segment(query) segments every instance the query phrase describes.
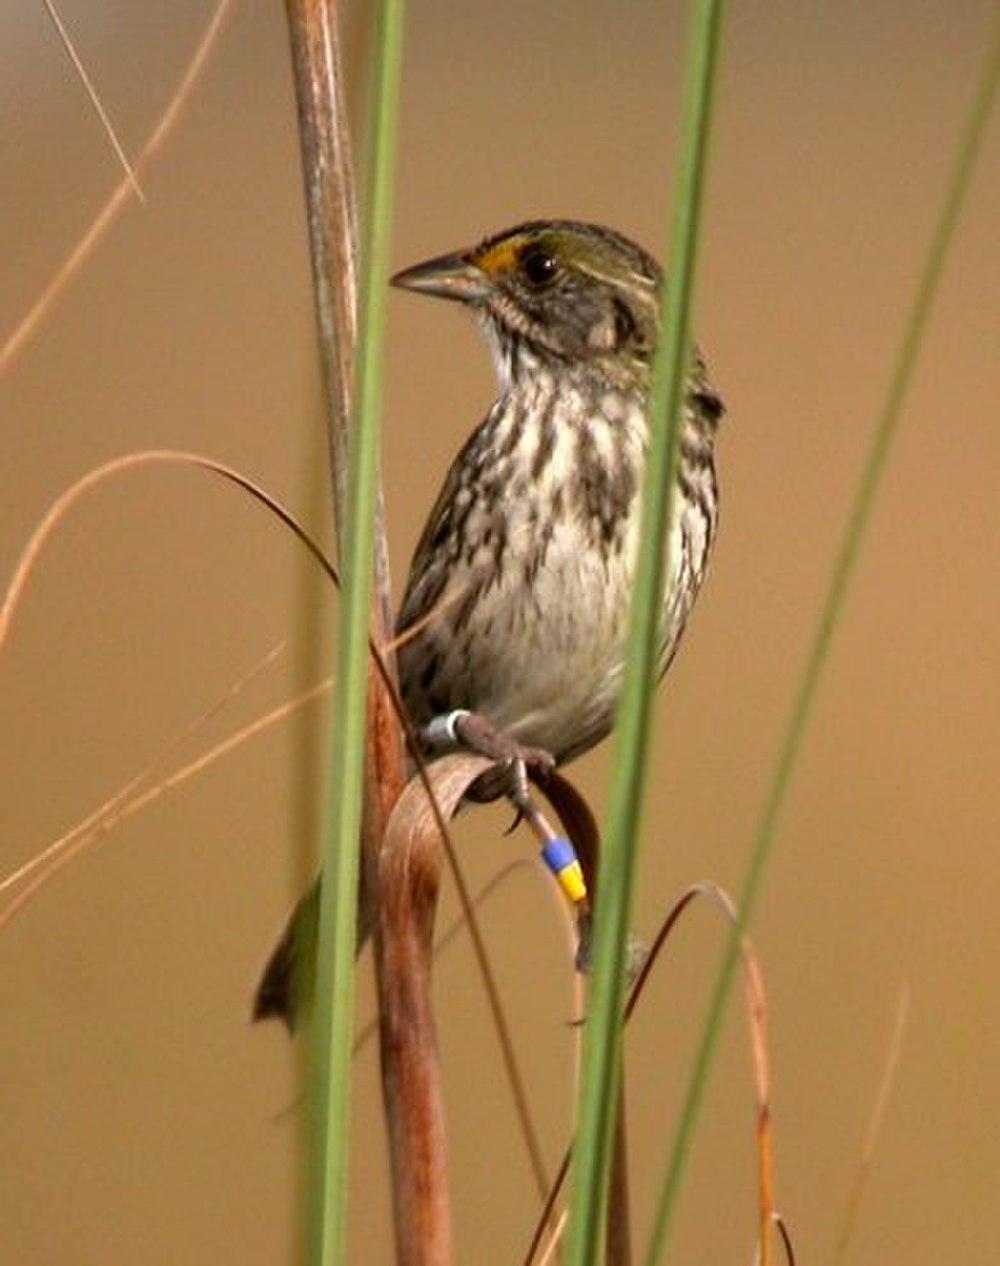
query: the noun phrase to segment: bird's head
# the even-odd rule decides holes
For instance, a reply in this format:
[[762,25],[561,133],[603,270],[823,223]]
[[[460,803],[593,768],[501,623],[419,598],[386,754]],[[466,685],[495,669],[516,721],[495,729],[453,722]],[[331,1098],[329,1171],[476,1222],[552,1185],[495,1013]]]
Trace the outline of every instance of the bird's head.
[[591,365],[612,377],[646,378],[655,348],[661,272],[658,265],[645,251],[611,229],[572,221],[532,221],[490,237],[471,249],[438,257],[398,273],[392,280],[395,286],[462,302],[478,312],[492,337],[503,377],[516,376],[521,368],[529,371],[541,364]]

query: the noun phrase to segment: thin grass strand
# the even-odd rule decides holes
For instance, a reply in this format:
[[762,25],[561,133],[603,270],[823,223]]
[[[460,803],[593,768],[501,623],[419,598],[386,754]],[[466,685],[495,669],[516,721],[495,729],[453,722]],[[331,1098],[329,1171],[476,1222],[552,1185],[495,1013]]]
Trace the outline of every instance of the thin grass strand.
[[281,639],[261,660],[233,682],[215,702],[163,745],[145,766],[92,812],[26,862],[0,881],[0,895],[27,878],[34,870],[52,858],[77,837],[110,815],[125,803],[180,746],[198,733],[284,653],[288,641]]
[[145,206],[147,200],[110,117],[56,7],[52,0],[42,0],[43,5],[53,25],[65,51],[80,80],[130,186],[137,199]]
[[862,1200],[870,1173],[888,1102],[897,1078],[910,1012],[910,988],[904,984],[900,991],[893,1027],[885,1058],[884,1066],[864,1137],[858,1169],[847,1202],[832,1261],[834,1266],[843,1266],[858,1219]]
[[[756,952],[748,938],[742,940],[742,951],[746,974],[747,1019],[750,1033],[758,1116],[757,1141],[758,1145],[761,1222],[765,1216],[776,1226],[779,1219],[773,1208],[773,1166],[770,1126],[762,1133],[761,1120],[770,1121],[770,1075],[766,1023],[766,1006],[761,969]],[[627,1026],[638,1006],[666,945],[685,911],[700,897],[710,899],[732,923],[737,916],[734,902],[727,892],[712,881],[702,881],[689,887],[674,904],[663,919],[640,971],[630,990],[623,1014],[623,1026]],[[571,1144],[565,1151],[556,1176],[536,1225],[522,1266],[534,1266],[544,1233],[570,1168],[572,1148]],[[761,1225],[757,1249],[758,1259],[763,1259],[770,1239]]]
[[[39,329],[53,306],[78,273],[104,235],[125,208],[133,191],[132,180],[126,177],[117,186],[83,235],[31,307],[0,347],[0,380],[4,377]],[[167,107],[136,160],[133,171],[141,174],[157,154],[178,120],[228,18],[237,0],[220,0]]]
[[[16,616],[46,544],[75,502],[102,483],[130,471],[158,465],[199,469],[236,485],[270,512],[304,545],[336,589],[340,584],[338,570],[307,531],[283,505],[241,472],[200,454],[178,450],[140,450],[120,456],[87,471],[55,500],[22,550],[0,607],[0,660]],[[514,1103],[516,1114],[540,1197],[544,1199],[550,1185],[525,1086],[499,990],[450,831],[429,777],[420,745],[379,647],[369,640],[369,650],[406,739],[408,749],[429,800],[459,900],[469,920],[470,937]]]
[[[101,830],[88,836],[90,843],[100,835],[106,835],[121,818],[110,820],[185,741],[190,740],[281,656],[287,647],[287,639],[281,639],[261,660],[233,682],[219,699],[184,728],[168,740],[144,767],[83,819],[3,878],[0,882],[0,894],[14,888],[79,837],[98,825]],[[382,649],[392,651],[427,626],[451,604],[453,600],[442,602],[402,635],[392,640]],[[266,713],[265,717],[280,720],[313,698],[314,687],[290,700],[290,712]],[[461,914],[449,930],[454,935],[468,920]],[[252,725],[237,734],[237,739],[251,737],[257,732]],[[332,688],[332,675],[319,685],[324,690]],[[530,864],[524,859],[511,863],[511,867]]]
[[174,772],[98,821],[55,856],[17,895],[0,913],[0,931],[4,930],[18,913],[33,899],[44,885],[84,850],[137,813],[143,810],[255,736],[271,728],[308,703],[331,690],[333,678],[328,678],[293,697],[209,748]]

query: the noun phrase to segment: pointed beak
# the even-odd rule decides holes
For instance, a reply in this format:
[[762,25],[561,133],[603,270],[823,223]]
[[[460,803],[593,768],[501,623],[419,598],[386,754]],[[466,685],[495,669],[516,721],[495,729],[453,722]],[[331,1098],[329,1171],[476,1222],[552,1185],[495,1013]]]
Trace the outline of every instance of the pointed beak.
[[391,284],[397,287],[429,295],[475,304],[484,301],[489,292],[488,278],[471,260],[466,253],[456,253],[435,258],[402,271],[391,278]]

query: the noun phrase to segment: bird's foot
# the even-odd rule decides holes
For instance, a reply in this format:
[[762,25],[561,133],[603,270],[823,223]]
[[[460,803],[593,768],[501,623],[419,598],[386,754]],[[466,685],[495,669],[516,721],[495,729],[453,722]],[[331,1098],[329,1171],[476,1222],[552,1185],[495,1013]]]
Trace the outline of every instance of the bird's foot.
[[484,803],[507,795],[520,811],[530,805],[529,774],[543,783],[555,767],[555,759],[547,750],[522,744],[507,732],[497,729],[483,714],[461,710],[433,720],[423,733],[430,746],[441,746],[442,739],[495,762],[495,768],[487,771],[474,781],[467,794],[469,799]]
[[460,740],[467,749],[495,761],[498,769],[485,774],[472,786],[473,798],[494,799],[503,794],[508,795],[516,807],[523,810],[530,802],[529,773],[543,782],[555,767],[555,760],[549,752],[543,749],[522,744],[506,732],[496,729],[486,717],[476,713],[467,713],[458,720],[455,729]]

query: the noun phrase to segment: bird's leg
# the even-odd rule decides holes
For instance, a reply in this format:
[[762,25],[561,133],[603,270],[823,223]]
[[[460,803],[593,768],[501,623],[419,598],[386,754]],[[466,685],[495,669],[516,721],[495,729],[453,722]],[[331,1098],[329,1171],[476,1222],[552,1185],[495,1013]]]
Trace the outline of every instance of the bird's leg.
[[[512,828],[524,820],[543,846],[556,840],[558,833],[539,808],[532,797],[528,777],[529,770],[542,780],[555,768],[555,762],[551,754],[542,749],[527,747],[495,727],[484,715],[461,710],[435,717],[420,735],[422,742],[431,750],[463,748],[495,761],[498,767],[483,774],[475,781],[467,794],[470,800],[487,801],[506,795],[517,811]],[[592,949],[592,915],[590,901],[584,888],[572,895],[575,908],[578,938],[575,963],[578,972],[589,975]],[[625,965],[627,988],[635,984],[648,955],[648,946],[630,934],[626,944]]]
[[483,714],[462,710],[457,710],[434,718],[421,732],[421,740],[429,749],[461,748],[494,761],[501,769],[489,772],[477,779],[470,791],[470,799],[492,800],[506,793],[521,812],[530,804],[528,772],[543,780],[555,768],[555,761],[551,754],[543,749],[524,745],[505,732],[497,729]]

